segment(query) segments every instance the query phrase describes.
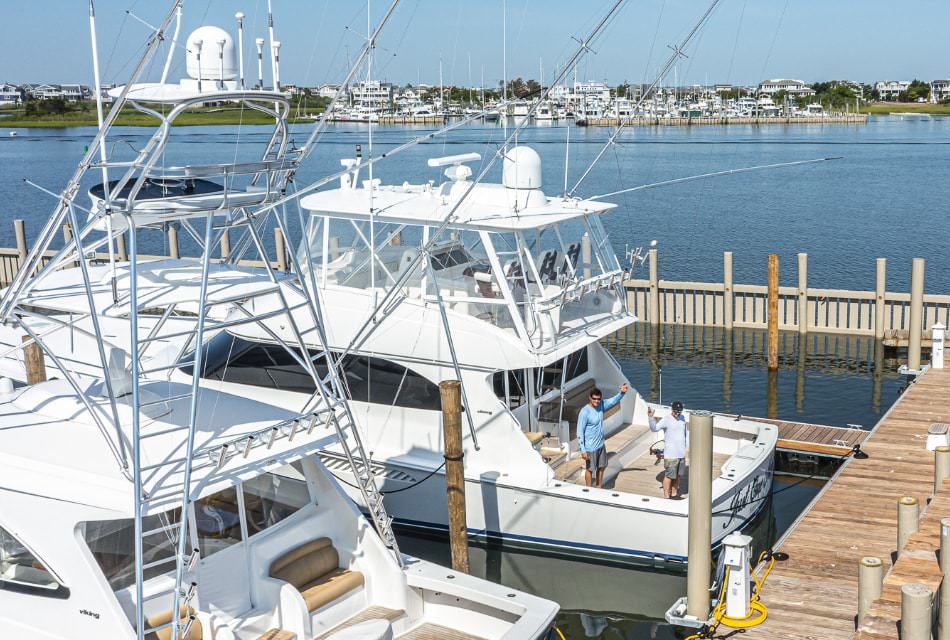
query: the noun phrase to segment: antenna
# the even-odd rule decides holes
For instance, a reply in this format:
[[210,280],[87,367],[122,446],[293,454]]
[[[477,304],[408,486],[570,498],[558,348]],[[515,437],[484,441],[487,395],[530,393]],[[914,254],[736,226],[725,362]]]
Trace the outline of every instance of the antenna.
[[[103,198],[106,214],[105,219],[107,227],[109,260],[112,270],[113,302],[117,297],[115,286],[116,281],[115,266],[115,257],[112,231],[111,208],[111,188],[109,182],[105,141],[105,134],[99,146],[103,187]],[[101,130],[104,118],[103,111],[102,94],[98,56],[94,6],[93,0],[89,1],[90,32],[94,78],[94,89],[96,98],[97,122]],[[74,232],[78,233],[78,229]]]
[[197,48],[196,55],[198,70],[198,92],[201,93],[202,91],[202,80],[203,72],[201,64],[201,54],[203,43],[203,39],[198,39],[193,42]]
[[263,90],[263,47],[265,42],[263,38],[256,38],[255,41],[257,49],[258,73],[258,89]]
[[181,25],[182,9],[180,4],[179,4],[176,11],[176,23],[168,53],[164,66],[160,82],[162,85],[166,82],[173,54],[177,45],[177,41]]
[[242,90],[246,88],[245,84],[243,51],[244,47],[243,42],[243,24],[245,15],[241,12],[234,13],[238,23],[238,39],[239,61],[239,77],[240,87]]
[[272,78],[274,81],[276,91],[276,80],[277,76],[276,65],[276,52],[274,48],[274,26],[271,0],[268,0],[267,4],[268,16],[268,35],[271,54],[271,66]]
[[218,59],[219,81],[219,88],[223,90],[224,88],[224,48],[227,41],[224,39],[220,39],[216,41],[218,45]]
[[279,50],[281,46],[281,42],[275,40],[272,45],[273,72],[274,76],[274,91],[280,92],[279,58]]

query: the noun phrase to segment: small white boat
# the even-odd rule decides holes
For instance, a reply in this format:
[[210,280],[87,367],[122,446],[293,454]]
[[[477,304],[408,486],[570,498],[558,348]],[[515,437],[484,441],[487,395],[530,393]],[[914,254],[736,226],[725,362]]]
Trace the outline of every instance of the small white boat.
[[18,136],[18,132],[16,131],[12,131],[8,132],[8,134],[10,137],[14,137]]

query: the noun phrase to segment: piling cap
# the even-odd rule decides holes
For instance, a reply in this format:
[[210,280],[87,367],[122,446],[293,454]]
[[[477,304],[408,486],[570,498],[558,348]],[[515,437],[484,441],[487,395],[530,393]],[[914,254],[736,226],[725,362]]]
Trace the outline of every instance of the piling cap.
[[933,595],[933,590],[925,584],[917,583],[910,583],[902,585],[901,590],[902,596],[917,597],[917,598],[924,597],[929,597]]
[[861,558],[860,564],[867,567],[879,567],[884,565],[881,559],[877,557],[866,556]]
[[918,504],[918,498],[911,496],[904,496],[899,499],[899,504],[903,505],[907,505],[909,506]]

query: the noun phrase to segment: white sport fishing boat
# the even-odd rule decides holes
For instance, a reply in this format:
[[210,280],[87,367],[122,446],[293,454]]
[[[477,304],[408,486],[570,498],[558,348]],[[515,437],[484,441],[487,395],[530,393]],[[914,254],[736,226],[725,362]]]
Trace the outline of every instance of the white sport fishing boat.
[[[626,379],[617,363],[598,341],[636,320],[627,310],[622,271],[600,219],[615,206],[598,201],[546,196],[541,189],[540,159],[529,147],[514,147],[507,150],[502,184],[472,184],[466,162],[477,162],[478,154],[432,159],[430,165],[446,167],[447,181],[439,186],[360,182],[357,160],[347,160],[341,187],[302,198],[311,215],[308,236],[295,263],[302,283],[317,287],[326,310],[326,341],[340,363],[354,418],[397,524],[424,529],[446,529],[438,381],[460,378],[469,430],[464,441],[469,534],[562,553],[606,556],[617,560],[682,561],[686,558],[688,502],[663,499],[653,451],[657,438],[648,428],[647,404],[634,389],[606,416],[607,446],[610,456],[604,488],[584,487],[576,437],[576,415],[595,385],[609,395]],[[206,387],[284,406],[296,406],[314,391],[300,364],[283,356],[274,338],[287,339],[287,327],[269,322],[224,328],[211,339],[203,371]],[[764,505],[770,490],[776,428],[768,424],[717,416],[714,423],[713,544],[746,525]],[[360,498],[341,443],[321,449],[320,457],[355,499]],[[153,264],[154,280],[166,281],[177,265],[169,261]],[[459,210],[441,232],[442,222],[456,204]],[[162,366],[171,366],[178,349],[171,349]],[[189,368],[171,374],[171,380],[186,378]],[[69,349],[67,333],[60,332],[62,348]],[[659,417],[669,409],[654,405]],[[330,371],[319,361],[321,376]]]
[[[553,603],[401,554],[373,472],[325,340],[319,304],[304,287],[274,271],[261,243],[260,228],[275,221],[273,212],[306,149],[290,152],[286,122],[287,100],[278,90],[244,90],[235,80],[234,47],[229,33],[204,26],[187,39],[189,78],[176,85],[137,83],[179,7],[177,1],[155,34],[128,87],[117,91],[115,103],[0,305],[0,332],[11,347],[2,357],[3,369],[20,383],[0,378],[0,427],[4,433],[0,479],[0,638],[228,639],[243,640],[436,638],[534,640],[546,636],[558,607]],[[267,331],[271,319],[280,330],[295,326],[291,341],[276,335],[269,345],[306,373],[295,382],[312,390],[280,404],[218,389],[200,376],[217,335],[252,323]],[[260,161],[205,164],[162,169],[174,121],[184,110],[213,102],[226,102],[272,114],[276,124]],[[155,135],[132,159],[109,157],[105,139],[116,114],[128,104],[156,118]],[[140,263],[138,249],[145,235],[173,222],[192,233],[200,255],[197,259]],[[313,453],[333,446],[338,441],[370,519],[360,514]],[[229,231],[265,268],[245,269],[215,259]],[[95,159],[103,181],[88,192],[94,205],[81,225],[77,193]],[[128,242],[129,260],[96,266],[89,256],[107,244],[113,257],[120,228]],[[45,254],[58,229],[68,221],[76,233],[50,258]],[[214,69],[201,65],[198,40],[219,44]],[[312,350],[305,335],[324,345]]]

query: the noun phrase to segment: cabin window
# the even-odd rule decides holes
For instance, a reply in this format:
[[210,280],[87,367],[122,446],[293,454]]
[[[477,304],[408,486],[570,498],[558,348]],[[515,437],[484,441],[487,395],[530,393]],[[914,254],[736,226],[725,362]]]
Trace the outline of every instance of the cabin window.
[[[535,370],[533,378],[537,387],[534,392],[535,398],[561,387],[562,377],[565,385],[588,372],[589,368],[588,349],[585,347],[570,354],[563,360],[551,363],[547,366]],[[526,381],[525,370],[497,371],[492,378],[493,389],[497,397],[502,400],[506,399],[505,380],[505,375],[508,375],[508,392],[509,408],[513,409],[524,404]]]
[[0,526],[0,589],[50,597],[67,598],[70,592],[56,579],[43,562],[14,536]]
[[237,491],[234,486],[195,501],[194,508],[195,525],[201,557],[206,557],[242,541],[243,537]]
[[[129,519],[81,522],[81,532],[93,556],[113,590],[119,590],[135,584],[134,520]],[[143,564],[147,566],[143,574],[146,580],[175,570],[181,510],[175,509],[164,513],[146,516],[142,519],[143,543]]]
[[284,467],[274,473],[266,473],[243,483],[244,503],[244,511],[249,535],[262,531],[289,517],[311,502],[306,481],[293,467]]
[[[227,382],[311,394],[316,390],[312,377],[282,345],[251,342],[222,331],[207,343],[204,358],[204,377]],[[346,385],[353,400],[416,409],[441,410],[441,403],[438,386],[422,376],[401,365],[379,358],[354,355],[345,357],[343,364]],[[309,356],[315,359],[316,370],[320,376],[326,376],[328,371],[324,360],[318,351],[311,351]],[[194,354],[189,354],[183,359],[181,369],[190,376]]]

